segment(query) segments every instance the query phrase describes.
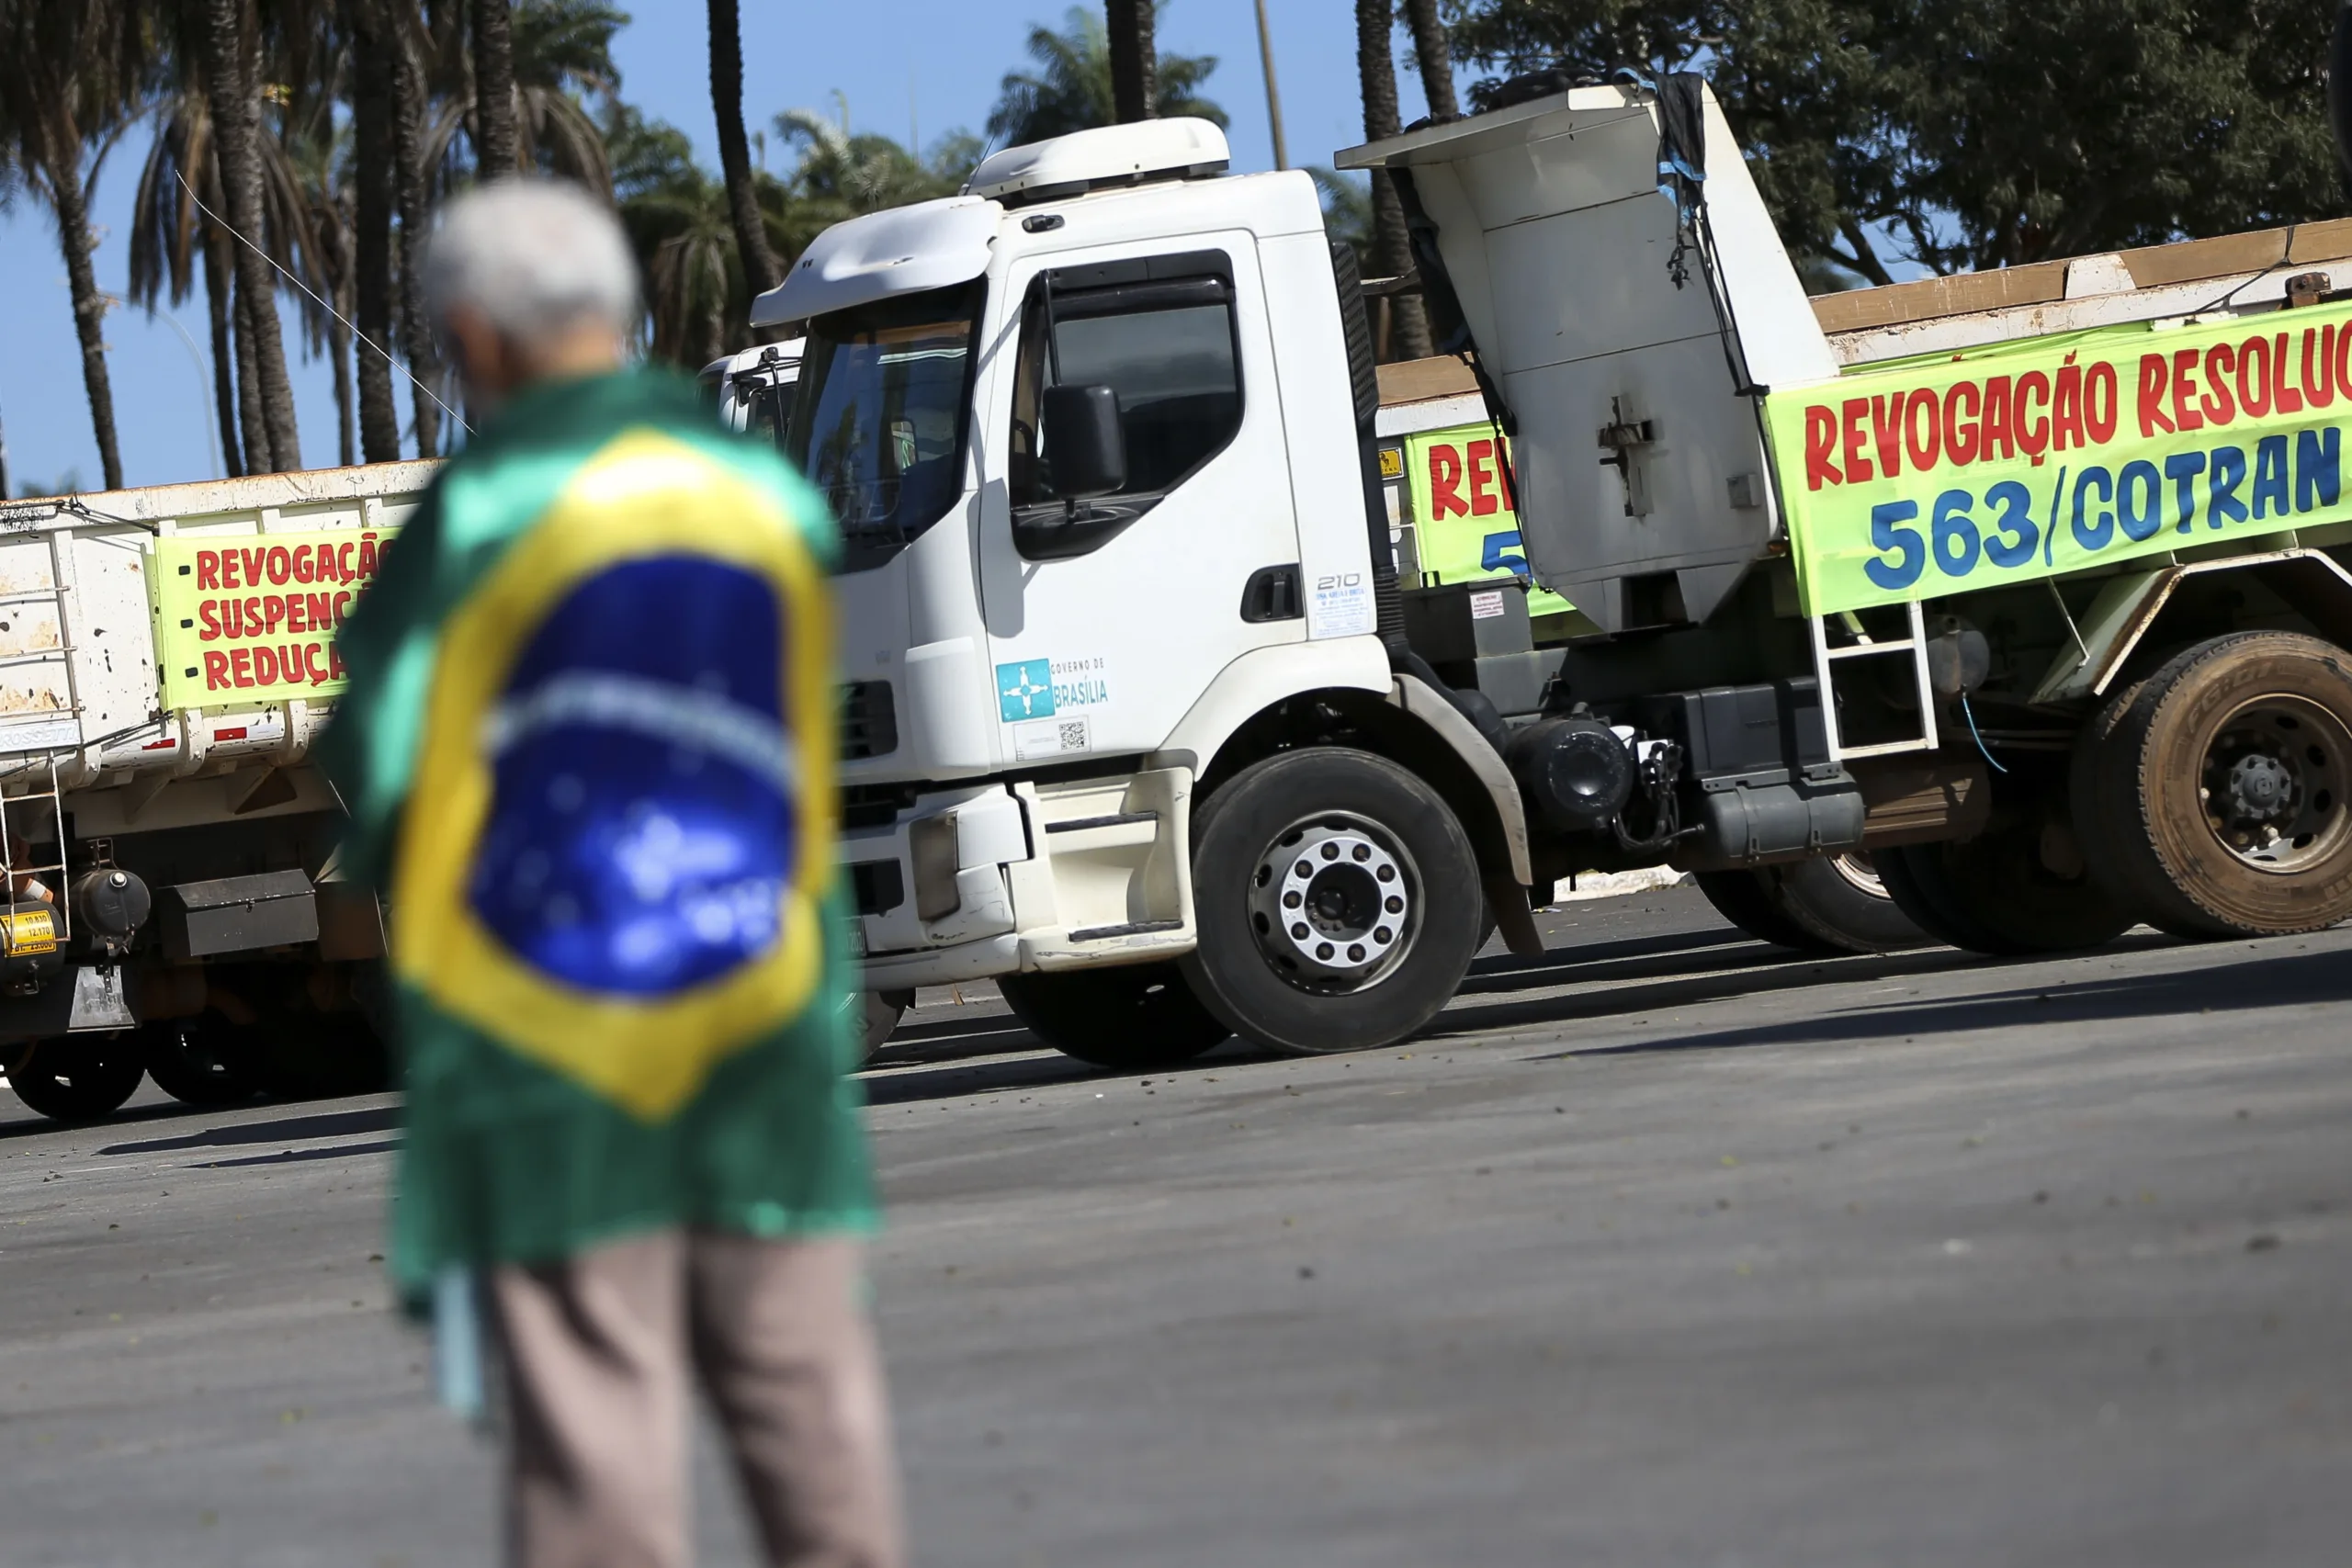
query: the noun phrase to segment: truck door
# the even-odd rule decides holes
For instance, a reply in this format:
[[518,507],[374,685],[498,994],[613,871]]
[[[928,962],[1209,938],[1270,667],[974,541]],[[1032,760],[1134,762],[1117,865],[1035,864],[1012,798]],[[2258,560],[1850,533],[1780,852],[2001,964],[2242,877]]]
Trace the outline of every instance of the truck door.
[[[1254,246],[1244,234],[1209,249],[1193,236],[1186,250],[1097,260],[1093,252],[1014,264],[1005,295],[1016,307],[1013,374],[994,378],[990,479],[1002,478],[1005,503],[983,511],[981,575],[1002,753],[1009,763],[1044,763],[1154,750],[1227,662],[1255,647],[1305,639],[1296,564],[1300,557],[1280,406]],[[1125,457],[1125,483],[1111,494],[1076,502],[1057,493],[1040,411],[1046,388],[1107,387],[1114,396]]]

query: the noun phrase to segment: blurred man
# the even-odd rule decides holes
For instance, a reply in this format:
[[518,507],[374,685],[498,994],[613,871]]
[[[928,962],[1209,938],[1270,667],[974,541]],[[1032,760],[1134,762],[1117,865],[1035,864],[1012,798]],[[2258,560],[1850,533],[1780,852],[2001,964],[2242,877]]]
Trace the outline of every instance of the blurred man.
[[341,634],[351,677],[327,751],[353,821],[347,854],[387,895],[408,1100],[392,1261],[404,1298],[444,1317],[444,1345],[463,1341],[469,1305],[481,1303],[503,1374],[511,1560],[528,1568],[682,1568],[691,1557],[686,1513],[689,1382],[700,1381],[723,1425],[772,1562],[886,1568],[902,1560],[883,1388],[863,1302],[862,1244],[874,1207],[854,1090],[834,874],[834,674],[825,571],[836,545],[824,507],[773,455],[712,429],[686,380],[622,364],[639,313],[635,266],[612,214],[571,187],[508,180],[459,198],[433,239],[423,283],[437,335],[462,379],[477,433],[435,482]]

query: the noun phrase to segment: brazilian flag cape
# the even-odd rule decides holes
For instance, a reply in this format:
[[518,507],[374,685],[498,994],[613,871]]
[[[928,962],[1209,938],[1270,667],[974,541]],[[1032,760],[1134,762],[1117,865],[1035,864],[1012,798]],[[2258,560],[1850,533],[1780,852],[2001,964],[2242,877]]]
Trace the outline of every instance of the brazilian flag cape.
[[351,817],[343,863],[387,894],[391,971],[408,1098],[390,1263],[404,1301],[419,1306],[443,1269],[558,1258],[608,1238],[677,1224],[769,1235],[869,1228],[875,1210],[854,1084],[835,860],[835,683],[826,572],[837,544],[823,503],[771,452],[718,430],[688,384],[655,371],[632,371],[540,388],[517,400],[438,477],[339,635],[351,678],[321,752]]

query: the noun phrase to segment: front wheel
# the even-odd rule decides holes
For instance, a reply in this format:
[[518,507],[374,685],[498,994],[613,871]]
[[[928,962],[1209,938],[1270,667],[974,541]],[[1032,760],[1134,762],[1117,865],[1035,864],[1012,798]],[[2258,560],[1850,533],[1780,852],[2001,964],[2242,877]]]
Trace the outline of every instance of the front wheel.
[[1201,1005],[1174,963],[1163,962],[1107,968],[1001,976],[995,983],[1013,1015],[1043,1042],[1081,1061],[1119,1071],[1150,1071],[1170,1067],[1203,1054],[1230,1036],[1231,1030]]
[[126,1032],[105,1035],[70,1036],[44,1040],[9,1065],[8,1084],[30,1110],[58,1122],[74,1122],[98,1121],[119,1110],[138,1089],[145,1070],[136,1033]]
[[1476,951],[1485,911],[1477,863],[1466,835],[1442,799],[1416,775],[1372,753],[1326,746],[1285,753],[1245,768],[1209,799],[1193,821],[1193,877],[1200,941],[1181,966],[1201,1001],[1237,1032],[1259,1043],[1298,1055],[1378,1048],[1405,1038],[1427,1024],[1454,994]]

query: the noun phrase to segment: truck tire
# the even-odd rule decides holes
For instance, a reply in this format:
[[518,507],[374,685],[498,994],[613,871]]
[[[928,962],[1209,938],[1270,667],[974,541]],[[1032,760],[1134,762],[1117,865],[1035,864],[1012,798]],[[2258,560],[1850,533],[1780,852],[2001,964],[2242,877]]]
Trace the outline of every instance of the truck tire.
[[913,1003],[912,990],[853,992],[846,1007],[853,1010],[862,1039],[861,1063],[870,1063],[894,1032],[905,1010]]
[[1406,1038],[1425,1025],[1454,995],[1474,955],[1485,911],[1478,866],[1468,838],[1444,801],[1423,781],[1385,758],[1351,749],[1319,747],[1283,753],[1244,768],[1214,795],[1193,818],[1193,848],[1199,945],[1181,961],[1184,975],[1206,1009],[1248,1040],[1291,1054],[1324,1054],[1374,1048]]
[[138,1032],[141,1056],[149,1076],[164,1092],[185,1104],[205,1108],[240,1104],[254,1098],[259,1089],[250,1049],[234,1024],[215,1011],[195,1017],[162,1020],[144,1025]]
[[1175,963],[1164,961],[1120,967],[1000,976],[995,983],[1013,1015],[1044,1043],[1079,1060],[1119,1071],[1160,1070],[1196,1057],[1229,1037],[1233,1032],[1201,1005]]
[[2213,638],[2186,649],[2149,677],[2097,739],[2082,784],[2103,827],[2101,875],[2164,930],[2200,938],[2275,935],[2324,929],[2352,916],[2352,655],[2314,637],[2259,630]]
[[1767,868],[1761,874],[1781,913],[1827,949],[1846,953],[1877,954],[1922,946],[1932,939],[1894,902],[1871,855],[1856,850]]
[[1912,845],[1881,851],[1873,858],[1886,888],[1902,912],[1935,939],[1964,950],[1995,956],[2018,956],[2096,948],[2112,941],[2137,921],[2134,912],[2119,903],[2091,876],[2053,785],[1986,830],[1967,841]]
[[1703,897],[1732,925],[1764,942],[1802,953],[1821,953],[1839,950],[1795,920],[1781,906],[1766,873],[1755,869],[1699,872],[1694,875]]
[[38,1043],[25,1058],[11,1066],[8,1084],[30,1110],[52,1120],[71,1123],[102,1120],[119,1109],[138,1089],[145,1071],[135,1032],[119,1032],[111,1034],[60,1037]]

